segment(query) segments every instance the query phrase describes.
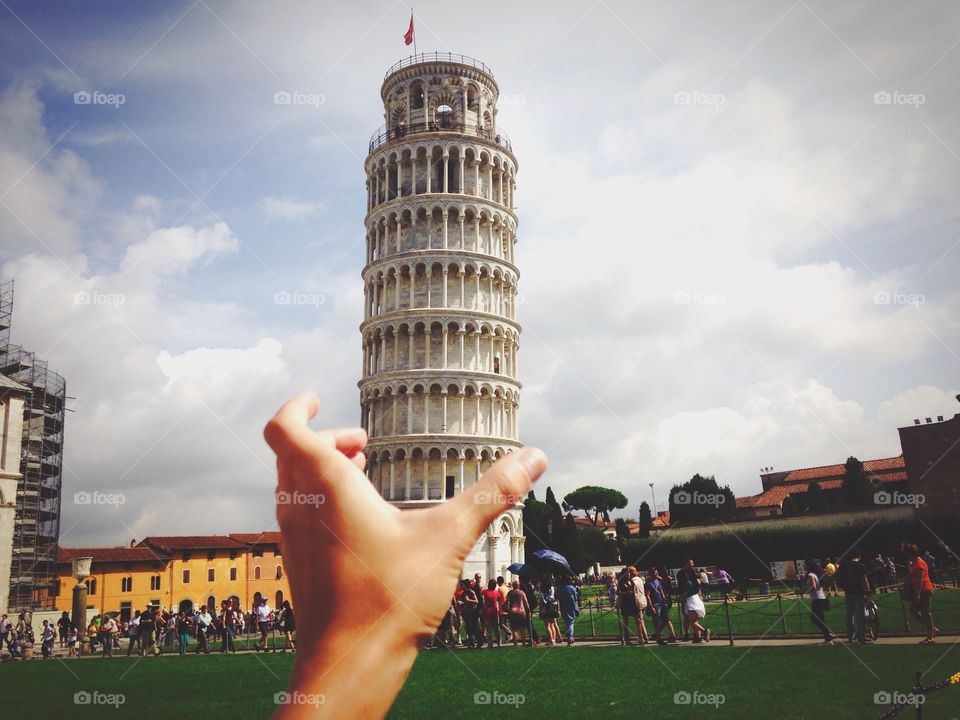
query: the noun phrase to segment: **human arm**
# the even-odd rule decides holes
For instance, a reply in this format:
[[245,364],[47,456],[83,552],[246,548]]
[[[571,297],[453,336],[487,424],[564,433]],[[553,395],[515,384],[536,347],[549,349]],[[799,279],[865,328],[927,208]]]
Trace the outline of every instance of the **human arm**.
[[[323,502],[278,504],[277,511],[291,591],[296,602],[327,610],[303,615],[298,624],[298,651],[288,687],[289,693],[321,697],[324,714],[341,718],[381,717],[388,711],[416,659],[418,641],[432,635],[442,619],[463,564],[477,537],[501,512],[519,503],[546,468],[544,453],[528,448],[509,454],[484,473],[481,480],[457,496],[432,508],[402,512],[382,499],[363,473],[366,434],[359,428],[314,432],[307,424],[319,408],[319,399],[313,394],[298,396],[281,408],[265,429],[265,437],[277,455],[278,491],[292,497],[296,493],[323,497]],[[293,703],[280,705],[274,717],[282,720],[316,717],[316,705]],[[343,589],[353,586],[368,588],[363,594],[347,596]]]

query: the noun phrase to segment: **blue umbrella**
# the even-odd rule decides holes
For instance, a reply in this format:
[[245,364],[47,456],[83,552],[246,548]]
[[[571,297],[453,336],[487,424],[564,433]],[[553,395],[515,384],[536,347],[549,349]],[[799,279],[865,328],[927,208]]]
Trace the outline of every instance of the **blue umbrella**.
[[558,568],[572,576],[575,574],[566,558],[562,555],[554,551],[547,549],[542,549],[533,553],[533,558],[539,566],[549,569],[554,569]]
[[519,563],[513,563],[506,568],[511,573],[516,574],[520,573],[524,566],[523,564]]
[[508,566],[507,570],[512,573],[524,579],[537,580],[539,579],[539,574],[536,568],[531,564],[514,563]]

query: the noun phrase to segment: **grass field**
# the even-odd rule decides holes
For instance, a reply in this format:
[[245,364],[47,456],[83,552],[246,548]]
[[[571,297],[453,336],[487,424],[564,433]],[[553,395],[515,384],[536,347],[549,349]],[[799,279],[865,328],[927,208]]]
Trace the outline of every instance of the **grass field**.
[[[914,671],[934,667],[925,680],[931,684],[960,670],[960,655],[944,645],[930,647],[881,645],[862,647],[681,647],[659,648],[585,647],[488,651],[426,651],[421,654],[390,715],[395,718],[466,718],[473,717],[580,718],[591,714],[605,717],[762,718],[877,718],[886,710],[873,702],[876,691],[906,692],[912,684]],[[59,660],[0,664],[4,718],[100,718],[127,715],[139,718],[176,718],[180,720],[267,718],[275,707],[273,696],[285,686],[293,660],[292,654],[243,655],[71,661],[66,668]],[[960,702],[959,685],[932,694],[923,707],[926,720],[956,717]],[[74,705],[75,692],[123,693],[123,706]],[[684,692],[703,700],[714,694],[724,695],[721,705],[676,705],[675,694]],[[489,693],[492,699],[523,701],[521,706],[476,704],[477,693]]]

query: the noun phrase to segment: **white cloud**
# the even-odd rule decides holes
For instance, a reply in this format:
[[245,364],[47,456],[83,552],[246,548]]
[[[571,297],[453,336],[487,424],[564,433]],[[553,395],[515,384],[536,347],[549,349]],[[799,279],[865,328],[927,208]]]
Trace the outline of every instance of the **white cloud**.
[[291,221],[302,221],[327,210],[328,204],[323,201],[309,201],[286,197],[266,196],[259,201],[258,206],[267,218],[274,219],[279,219]]

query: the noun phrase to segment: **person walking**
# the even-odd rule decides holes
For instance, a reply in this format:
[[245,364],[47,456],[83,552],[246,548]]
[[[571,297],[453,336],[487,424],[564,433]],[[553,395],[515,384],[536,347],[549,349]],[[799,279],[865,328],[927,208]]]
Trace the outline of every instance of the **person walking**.
[[210,652],[208,643],[209,639],[208,635],[211,629],[213,618],[209,612],[206,605],[202,605],[195,620],[196,624],[196,634],[198,645],[195,651],[198,654],[202,653],[207,654]]
[[53,654],[54,644],[56,640],[56,629],[54,625],[47,620],[43,620],[41,635],[42,646],[42,656],[45,660],[50,658]]
[[273,618],[273,614],[266,597],[261,597],[260,602],[255,609],[257,627],[260,633],[260,638],[254,648],[258,651],[268,652],[267,641],[267,636],[270,631]]
[[113,644],[113,633],[116,627],[116,621],[106,613],[102,618],[99,631],[103,647],[103,656],[106,658],[112,658]]
[[497,576],[497,588],[501,595],[501,611],[498,632],[502,630],[504,634],[504,642],[510,642],[513,638],[513,632],[510,627],[507,609],[506,597],[511,588],[509,584],[507,584],[502,576]]
[[61,648],[66,647],[67,643],[67,639],[70,628],[72,625],[69,615],[66,611],[63,611],[61,616],[57,622],[57,626],[59,634],[59,644]]
[[815,626],[819,628],[823,635],[823,644],[832,644],[836,637],[825,623],[825,613],[829,606],[826,593],[820,579],[823,573],[819,560],[813,559],[806,561],[807,574],[806,578],[811,600],[811,619]]
[[871,591],[868,569],[861,560],[861,552],[855,548],[850,554],[849,558],[842,562],[838,571],[840,585],[844,592],[847,634],[850,643],[866,644],[866,599]]
[[646,644],[648,640],[645,626],[642,618],[647,606],[645,583],[634,566],[629,566],[622,571],[618,585],[617,601],[620,612],[621,633],[626,644],[632,644],[630,625],[630,618],[634,619],[639,644]]
[[924,559],[919,556],[917,545],[905,543],[902,548],[908,559],[908,576],[912,591],[911,606],[911,614],[926,625],[927,637],[920,644],[930,644],[935,643],[935,638],[939,629],[935,627],[932,614],[932,597],[934,589],[930,576],[928,565]]
[[295,651],[295,643],[293,636],[296,629],[295,616],[289,600],[284,600],[279,615],[279,627],[285,638],[285,644],[282,653],[288,650]]
[[526,593],[520,589],[520,580],[513,580],[506,597],[506,605],[512,637],[513,646],[517,648],[518,638],[521,645],[527,645],[527,628],[531,611],[531,607]]
[[68,647],[68,657],[76,657],[78,653],[79,633],[76,626],[71,625],[69,630],[67,643]]
[[709,642],[711,638],[711,631],[703,626],[700,621],[706,614],[705,607],[700,594],[700,582],[692,559],[688,559],[684,568],[683,581],[680,587],[681,597],[687,628],[693,632],[693,643],[699,643],[704,641]]
[[677,637],[670,618],[671,600],[668,587],[660,576],[660,571],[655,567],[649,571],[649,578],[646,584],[648,606],[653,617],[654,635],[658,645],[665,645],[668,641],[663,639],[662,632],[666,627],[669,631],[669,643],[677,643]]
[[148,605],[139,617],[138,630],[139,655],[152,654],[154,646],[154,634],[155,630],[154,619],[154,612],[152,607]]
[[480,649],[482,645],[482,638],[480,630],[480,600],[470,580],[466,579],[462,581],[463,592],[460,597],[461,611],[466,627],[468,648]]
[[190,617],[185,612],[181,611],[175,616],[175,621],[178,644],[178,655],[184,658],[190,639],[190,631],[193,623]]
[[716,573],[716,578],[718,583],[722,598],[725,601],[729,599],[730,590],[735,580],[725,569],[719,568]]
[[128,643],[127,656],[131,655],[135,647],[138,649],[138,654],[140,654],[141,643],[140,642],[140,630],[141,614],[138,609],[128,623],[127,630],[127,634],[129,639]]
[[529,612],[527,618],[527,628],[531,641],[531,646],[539,646],[540,640],[536,627],[533,622],[533,618],[538,615],[538,609],[539,603],[538,592],[529,579],[525,578],[520,578],[520,588],[526,596],[529,604]]
[[572,577],[568,575],[564,575],[556,590],[556,595],[559,606],[560,614],[563,618],[565,623],[565,632],[567,645],[571,646],[575,643],[574,630],[574,625],[576,617],[580,614],[580,608],[578,602],[578,594]]
[[487,636],[487,648],[493,648],[494,638],[498,647],[501,647],[501,640],[499,632],[500,618],[503,597],[498,589],[496,580],[492,579],[488,581],[487,589],[482,592],[482,602],[484,626]]
[[549,578],[542,578],[538,598],[540,608],[539,615],[544,624],[547,635],[547,643],[550,648],[554,646],[559,642],[560,632],[557,623],[560,614],[559,603],[556,598],[554,588]]

